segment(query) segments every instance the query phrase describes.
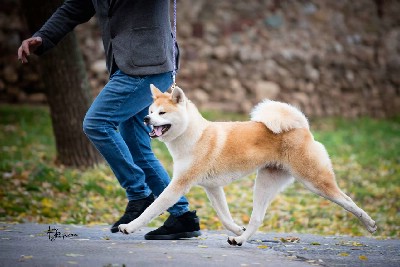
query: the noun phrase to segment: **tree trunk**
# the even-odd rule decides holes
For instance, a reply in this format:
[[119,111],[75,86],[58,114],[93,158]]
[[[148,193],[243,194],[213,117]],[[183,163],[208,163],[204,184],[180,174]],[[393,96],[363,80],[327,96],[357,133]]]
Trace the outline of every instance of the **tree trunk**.
[[[39,60],[41,73],[46,89],[46,95],[50,108],[51,116],[56,143],[57,155],[57,163],[68,166],[81,167],[87,167],[95,165],[103,160],[101,156],[82,131],[82,122],[88,108],[92,100],[90,92],[90,88],[86,74],[83,59],[74,32],[67,35],[57,46],[50,51],[44,54]],[[62,4],[62,0],[21,0],[28,26],[32,34],[38,30],[57,8]]]

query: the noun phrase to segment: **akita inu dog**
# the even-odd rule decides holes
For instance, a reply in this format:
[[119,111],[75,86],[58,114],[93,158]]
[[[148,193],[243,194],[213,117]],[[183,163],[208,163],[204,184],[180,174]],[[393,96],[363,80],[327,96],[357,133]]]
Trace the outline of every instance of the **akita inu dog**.
[[[136,219],[128,224],[121,224],[118,229],[125,234],[131,233],[148,223],[171,206],[194,185],[199,185],[205,188],[206,192],[224,227],[238,236],[228,236],[228,243],[232,245],[241,245],[253,235],[263,221],[268,205],[283,188],[295,179],[301,182],[311,191],[339,205],[356,216],[372,234],[377,228],[374,220],[338,188],[330,159],[323,145],[315,140],[310,132],[307,118],[298,110],[288,104],[267,100],[257,105],[251,114],[251,121],[243,122],[210,122],[203,118],[194,104],[187,99],[183,91],[177,87],[171,93],[163,93],[151,84],[151,89],[154,101],[149,110],[149,115],[145,117],[144,122],[153,128],[150,136],[165,142],[174,160],[172,181],[157,199]],[[254,190],[253,209],[247,229],[237,225],[231,217],[222,187],[257,170]]]

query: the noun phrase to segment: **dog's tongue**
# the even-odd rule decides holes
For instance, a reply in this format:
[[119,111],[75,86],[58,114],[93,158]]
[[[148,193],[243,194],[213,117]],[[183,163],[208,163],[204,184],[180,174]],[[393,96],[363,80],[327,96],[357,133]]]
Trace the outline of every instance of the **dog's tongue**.
[[162,135],[162,127],[160,126],[155,126],[154,128],[154,132],[157,137],[158,135],[158,137]]

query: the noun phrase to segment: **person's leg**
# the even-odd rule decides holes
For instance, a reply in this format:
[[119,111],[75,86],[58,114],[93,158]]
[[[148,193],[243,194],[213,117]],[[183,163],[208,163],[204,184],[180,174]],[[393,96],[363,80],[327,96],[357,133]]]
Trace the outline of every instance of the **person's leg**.
[[89,109],[85,117],[83,124],[84,132],[107,161],[121,185],[126,191],[129,200],[136,200],[148,197],[152,192],[145,182],[145,175],[142,169],[137,166],[134,162],[128,147],[118,131],[119,124],[147,107],[151,101],[151,96],[147,96],[142,85],[146,77],[130,77],[119,71],[117,71],[97,97]]
[[[150,128],[143,123],[143,119],[148,113],[148,108],[146,108],[126,121],[121,123],[119,129],[122,136],[129,148],[135,163],[138,166],[144,171],[147,184],[155,195],[159,196],[169,183],[170,181],[169,175],[154,154],[151,147],[151,140],[149,137]],[[175,205],[167,210],[174,216],[177,217],[183,214],[189,210],[188,206],[188,202],[185,197],[182,197]],[[162,88],[157,84],[153,82],[158,88]]]

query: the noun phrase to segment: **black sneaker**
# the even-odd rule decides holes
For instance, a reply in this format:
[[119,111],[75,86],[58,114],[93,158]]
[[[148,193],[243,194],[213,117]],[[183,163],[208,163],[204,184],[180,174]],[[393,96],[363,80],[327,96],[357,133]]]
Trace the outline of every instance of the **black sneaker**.
[[197,215],[196,216],[196,211],[189,211],[178,217],[175,217],[171,215],[169,217],[164,223],[161,227],[148,233],[144,236],[146,240],[174,240],[182,238],[188,238],[200,236],[201,234],[199,223],[199,219]]
[[146,198],[138,200],[132,200],[128,202],[125,212],[121,218],[116,222],[113,225],[110,229],[112,233],[120,232],[118,226],[121,224],[125,224],[129,223],[141,215],[143,212],[154,200],[155,199],[153,194],[151,194]]

